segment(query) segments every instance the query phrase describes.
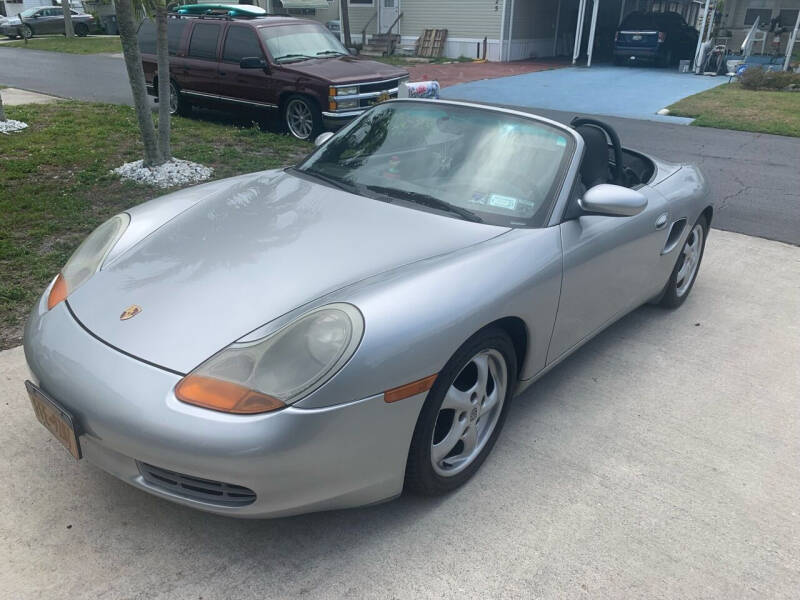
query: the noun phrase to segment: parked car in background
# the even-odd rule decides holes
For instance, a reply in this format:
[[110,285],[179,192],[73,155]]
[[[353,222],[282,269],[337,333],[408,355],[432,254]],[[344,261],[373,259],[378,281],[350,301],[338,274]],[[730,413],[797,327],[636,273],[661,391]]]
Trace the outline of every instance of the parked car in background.
[[679,60],[693,58],[699,34],[697,30],[686,23],[681,15],[675,12],[667,12],[661,13],[633,11],[624,18],[617,30],[614,43],[614,64],[622,64],[644,60],[653,62],[661,66],[676,64]]
[[[276,16],[251,18],[176,16],[169,19],[168,28],[171,79],[169,100],[171,112],[185,114],[194,105],[266,110],[278,113],[289,132],[299,139],[312,140],[324,129],[335,129],[353,119],[375,103],[397,97],[398,86],[409,79],[408,72],[402,68],[352,56],[334,35],[320,23],[308,20]],[[144,21],[139,30],[139,40],[148,92],[157,96],[157,76],[155,28],[151,21]]]
[[[35,35],[65,33],[65,27],[62,7],[45,6],[26,9],[20,13],[16,17],[8,18],[4,23],[0,24],[0,33],[12,39],[19,37],[29,39]],[[72,9],[72,21],[75,34],[81,37],[88,35],[92,23],[94,19],[91,14],[81,13]]]
[[341,22],[338,20],[333,20],[326,22],[326,26],[340,41],[345,42],[342,38]]

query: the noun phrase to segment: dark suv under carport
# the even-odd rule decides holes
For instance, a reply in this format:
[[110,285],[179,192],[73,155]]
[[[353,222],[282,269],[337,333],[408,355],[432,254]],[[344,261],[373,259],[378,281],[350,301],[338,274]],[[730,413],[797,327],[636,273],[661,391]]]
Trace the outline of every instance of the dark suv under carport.
[[645,60],[664,66],[675,64],[682,59],[690,59],[694,54],[699,34],[697,30],[687,24],[679,13],[673,12],[658,13],[634,11],[627,15],[617,29],[614,45],[614,64],[623,64]]

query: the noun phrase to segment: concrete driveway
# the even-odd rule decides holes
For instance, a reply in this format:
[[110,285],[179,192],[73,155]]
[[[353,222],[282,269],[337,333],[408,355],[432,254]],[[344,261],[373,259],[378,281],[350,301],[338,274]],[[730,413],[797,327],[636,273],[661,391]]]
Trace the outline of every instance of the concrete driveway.
[[473,480],[449,497],[434,500],[406,497],[380,506],[271,521],[239,521],[207,515],[148,496],[84,463],[76,463],[35,419],[21,386],[25,371],[21,348],[0,353],[3,501],[0,505],[0,598],[128,598],[132,599],[309,598],[796,598],[800,585],[800,327],[800,247],[713,230],[698,282],[685,306],[673,312],[645,306],[613,326],[518,399],[493,454]]
[[442,97],[575,112],[684,123],[690,123],[691,119],[659,116],[656,112],[687,96],[698,93],[727,82],[727,77],[710,77],[679,73],[673,69],[622,67],[597,65],[590,68],[578,67],[550,70],[455,85],[442,90]]

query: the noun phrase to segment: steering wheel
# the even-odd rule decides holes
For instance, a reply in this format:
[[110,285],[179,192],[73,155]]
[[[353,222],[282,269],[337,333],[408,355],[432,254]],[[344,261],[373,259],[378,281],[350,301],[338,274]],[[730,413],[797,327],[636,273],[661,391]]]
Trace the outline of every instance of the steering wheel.
[[583,125],[592,125],[597,127],[604,131],[611,143],[614,154],[614,163],[613,175],[614,183],[618,185],[625,185],[627,179],[624,172],[622,146],[618,135],[614,129],[608,124],[596,119],[579,117],[575,117],[569,124],[574,128]]

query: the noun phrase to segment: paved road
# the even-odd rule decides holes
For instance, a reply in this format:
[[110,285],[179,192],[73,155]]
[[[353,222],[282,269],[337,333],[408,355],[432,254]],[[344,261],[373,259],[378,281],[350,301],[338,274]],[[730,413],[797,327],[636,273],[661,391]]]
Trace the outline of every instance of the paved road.
[[[695,162],[700,164],[710,181],[717,206],[714,227],[800,245],[800,147],[800,138],[794,138],[692,127],[647,121],[608,117],[608,121],[618,129],[625,144],[670,160]],[[0,47],[0,84],[28,89],[70,98],[130,104],[130,93],[122,59],[103,55],[82,56]],[[546,110],[540,112],[567,122],[575,114]]]
[[21,348],[0,353],[0,479],[4,487],[0,510],[0,597],[16,600],[82,598],[164,600],[198,599],[337,598],[706,598],[796,598],[800,589],[800,372],[796,369],[800,346],[800,247],[714,230],[695,288],[683,307],[673,312],[644,306],[609,329],[516,400],[498,444],[473,481],[441,500],[406,497],[379,506],[268,521],[238,521],[204,514],[147,495],[83,462],[75,462],[35,419],[21,384],[26,372]]

